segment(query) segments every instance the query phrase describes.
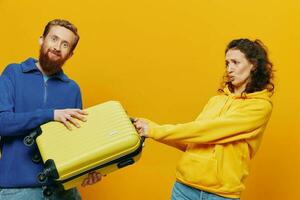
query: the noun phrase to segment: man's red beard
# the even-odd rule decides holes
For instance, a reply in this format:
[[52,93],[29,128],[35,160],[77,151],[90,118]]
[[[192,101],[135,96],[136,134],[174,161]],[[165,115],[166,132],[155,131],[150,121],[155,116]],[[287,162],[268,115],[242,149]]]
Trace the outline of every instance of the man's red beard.
[[[61,57],[61,53],[52,49],[44,49],[44,47],[43,45],[40,49],[39,61],[40,65],[44,72],[48,75],[53,75],[56,73],[61,71],[63,65],[68,58],[68,56],[67,56],[64,58]],[[58,58],[59,59],[54,60],[49,57],[49,53],[55,54]]]

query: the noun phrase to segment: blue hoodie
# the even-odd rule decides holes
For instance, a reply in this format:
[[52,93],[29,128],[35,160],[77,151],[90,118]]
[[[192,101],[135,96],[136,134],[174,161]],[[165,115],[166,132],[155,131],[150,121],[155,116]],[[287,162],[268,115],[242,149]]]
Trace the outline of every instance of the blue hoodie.
[[51,77],[45,82],[43,75],[37,67],[35,59],[30,58],[20,64],[11,64],[6,67],[0,78],[0,132],[2,148],[2,156],[0,160],[0,188],[36,187],[41,185],[37,181],[37,175],[42,169],[42,164],[37,164],[32,162],[32,156],[37,150],[36,145],[28,147],[23,144],[23,138],[33,130],[37,128],[41,125],[54,120],[54,109],[77,108],[82,108],[82,100],[79,86],[74,81],[69,79],[62,71]]

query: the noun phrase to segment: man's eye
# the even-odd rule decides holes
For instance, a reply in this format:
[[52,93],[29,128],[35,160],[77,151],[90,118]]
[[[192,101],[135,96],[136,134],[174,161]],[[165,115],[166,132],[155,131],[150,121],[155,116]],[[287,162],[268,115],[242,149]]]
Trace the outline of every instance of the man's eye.
[[70,47],[69,46],[69,44],[67,43],[63,43],[63,47],[66,48]]
[[57,39],[57,38],[53,36],[54,37],[51,37],[52,42],[53,41],[56,41]]

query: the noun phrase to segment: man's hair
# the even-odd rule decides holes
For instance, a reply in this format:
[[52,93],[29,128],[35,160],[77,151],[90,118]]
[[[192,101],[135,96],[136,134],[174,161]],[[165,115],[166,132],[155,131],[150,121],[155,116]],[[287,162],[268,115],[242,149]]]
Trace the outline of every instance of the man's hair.
[[45,38],[49,32],[52,26],[61,26],[71,31],[75,34],[75,41],[71,48],[71,53],[74,50],[77,45],[80,38],[78,34],[76,26],[69,22],[69,21],[62,19],[55,19],[48,22],[44,29],[43,36]]
[[[248,39],[237,39],[231,41],[227,46],[225,52],[226,54],[230,50],[238,50],[242,52],[245,56],[247,60],[255,66],[255,68],[250,74],[250,81],[247,85],[243,93],[250,93],[260,91],[266,89],[273,94],[274,90],[274,85],[273,80],[274,74],[273,65],[270,61],[268,55],[266,46],[259,40],[252,41]],[[233,86],[230,81],[226,80],[222,84],[228,86],[230,90],[233,90]]]

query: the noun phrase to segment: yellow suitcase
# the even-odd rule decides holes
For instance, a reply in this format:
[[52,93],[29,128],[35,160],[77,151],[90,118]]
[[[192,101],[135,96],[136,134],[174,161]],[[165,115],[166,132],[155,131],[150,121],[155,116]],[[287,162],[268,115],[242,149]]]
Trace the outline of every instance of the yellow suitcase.
[[[134,163],[139,159],[144,139],[139,136],[125,111],[119,102],[115,101],[110,101],[85,109],[88,113],[87,122],[80,122],[82,128],[75,128],[71,131],[67,130],[62,123],[55,122],[51,122],[41,126],[42,133],[35,139],[44,164],[44,170],[38,176],[39,182],[44,183],[51,181],[62,186],[67,189],[80,185],[89,172],[96,171],[104,175],[126,166]],[[44,190],[44,195],[51,195],[51,190]]]

